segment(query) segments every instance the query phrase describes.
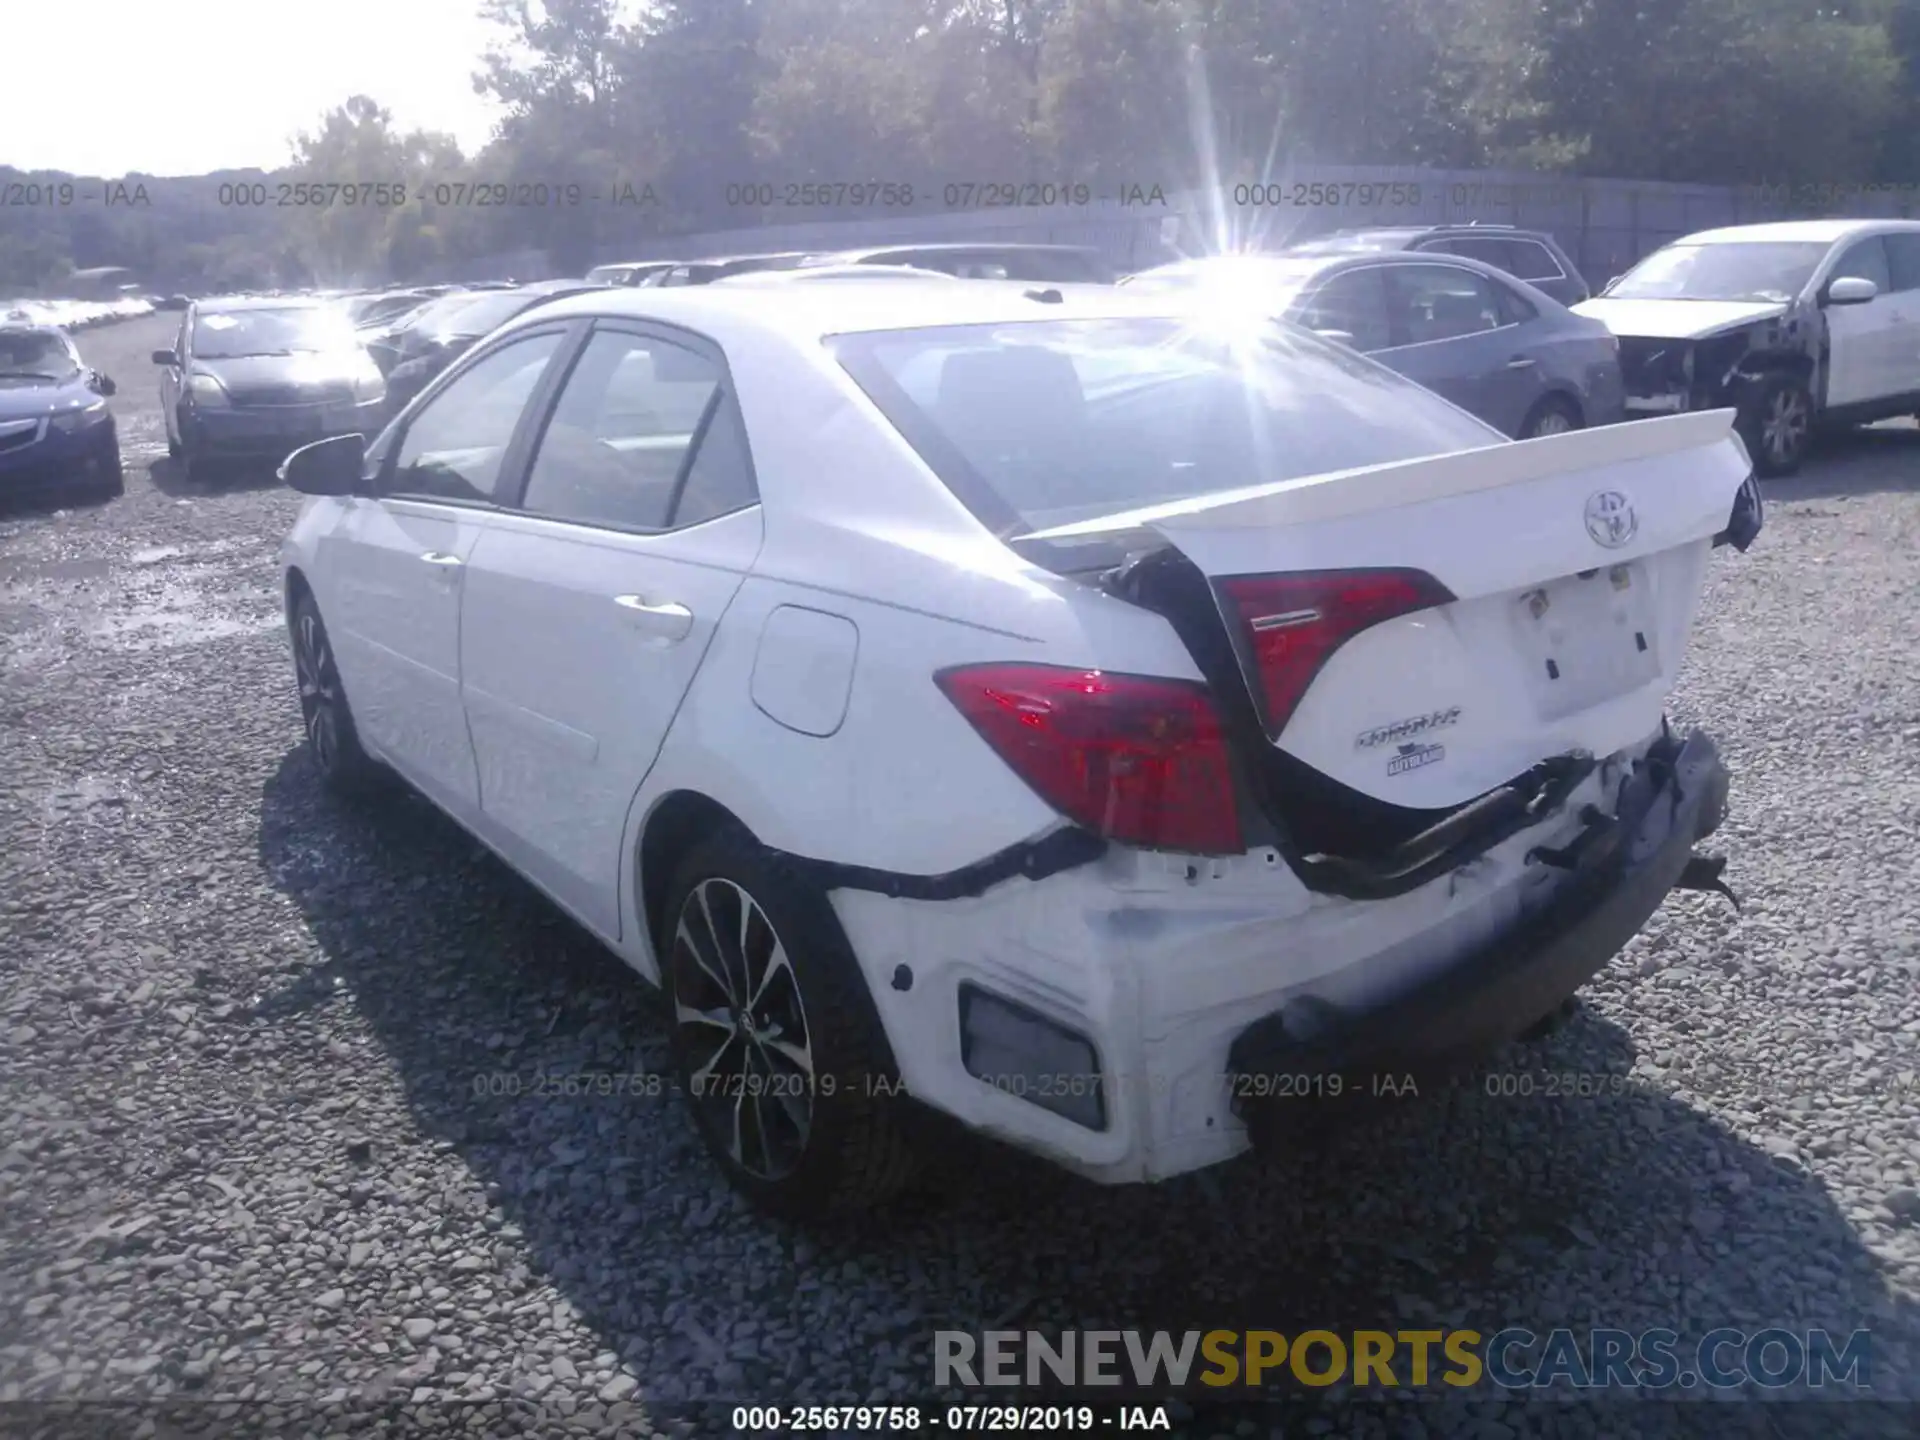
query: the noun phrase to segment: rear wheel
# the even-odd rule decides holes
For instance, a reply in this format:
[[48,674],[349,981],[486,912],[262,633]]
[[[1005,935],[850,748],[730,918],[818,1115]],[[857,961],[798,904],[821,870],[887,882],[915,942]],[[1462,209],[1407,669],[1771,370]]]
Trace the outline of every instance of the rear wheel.
[[892,1059],[864,977],[824,892],[740,831],[728,829],[697,845],[683,861],[669,889],[660,935],[662,979],[672,1010],[674,1063],[703,1141],[732,1186],[763,1211],[793,1219],[815,1219],[883,1204],[908,1188],[918,1167]]
[[1523,423],[1518,438],[1527,439],[1568,432],[1582,427],[1582,417],[1573,402],[1562,396],[1548,396],[1538,402]]
[[303,725],[313,761],[325,782],[336,791],[351,794],[365,793],[380,776],[380,767],[361,747],[324,624],[311,594],[302,594],[295,602],[292,617],[292,638]]
[[1739,414],[1738,427],[1759,475],[1769,478],[1792,474],[1799,469],[1810,446],[1812,431],[1812,402],[1807,386],[1797,378],[1783,373],[1766,377],[1749,403]]

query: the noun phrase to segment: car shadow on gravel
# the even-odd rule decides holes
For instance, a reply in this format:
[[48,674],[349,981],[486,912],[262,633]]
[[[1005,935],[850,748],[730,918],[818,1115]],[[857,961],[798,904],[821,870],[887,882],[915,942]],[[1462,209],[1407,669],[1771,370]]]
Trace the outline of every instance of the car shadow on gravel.
[[150,462],[148,472],[153,487],[170,498],[200,498],[210,495],[279,488],[281,483],[277,475],[277,461],[226,461],[214,466],[209,474],[189,479],[182,461],[163,455]]
[[1920,488],[1920,427],[1906,421],[1845,429],[1822,435],[1804,468],[1798,474],[1764,482],[1764,498],[1769,501],[1788,502],[1880,493],[1911,492]]
[[51,492],[42,494],[6,496],[0,499],[0,521],[28,520],[49,518],[57,513],[100,510],[121,498],[78,493],[68,494]]
[[[325,797],[303,750],[291,752],[262,792],[260,862],[274,886],[296,902],[326,961],[253,1005],[254,1025],[332,1004],[352,1007],[397,1073],[416,1135],[375,1135],[365,1153],[369,1179],[418,1164],[395,1153],[435,1142],[473,1177],[471,1208],[441,1216],[489,1249],[484,1209],[496,1206],[521,1257],[493,1260],[487,1283],[525,1291],[536,1275],[556,1288],[656,1406],[709,1397],[851,1402],[902,1373],[915,1378],[908,1399],[931,1394],[933,1332],[997,1328],[1334,1329],[1667,1327],[1695,1337],[1719,1325],[1914,1334],[1912,1308],[1892,1297],[1872,1254],[1801,1158],[1763,1151],[1702,1106],[1625,1079],[1635,1057],[1626,1031],[1582,1007],[1553,1037],[1514,1049],[1487,1072],[1288,1159],[1244,1160],[1157,1186],[1102,1188],[981,1142],[953,1146],[936,1189],[882,1214],[806,1231],[753,1216],[719,1181],[676,1094],[643,1078],[665,1068],[665,1019],[645,984],[428,804],[402,794],[352,807]],[[597,1076],[642,1076],[596,1091]]]

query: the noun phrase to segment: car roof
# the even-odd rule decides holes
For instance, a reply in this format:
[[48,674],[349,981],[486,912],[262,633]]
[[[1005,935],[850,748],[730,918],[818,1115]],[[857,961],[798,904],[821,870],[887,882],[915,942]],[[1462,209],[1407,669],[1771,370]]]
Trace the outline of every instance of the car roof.
[[[755,334],[792,343],[813,344],[835,335],[921,328],[1071,319],[1175,317],[1185,312],[1176,295],[1130,295],[1117,287],[986,280],[957,283],[945,279],[915,282],[666,287],[658,289],[606,288],[555,301],[509,323],[515,328],[577,315],[599,315],[654,319],[734,342]],[[1031,297],[1045,294],[1059,296],[1053,304]]]
[[1855,235],[1880,231],[1910,233],[1920,232],[1920,220],[1868,219],[1826,219],[1774,222],[1720,228],[1693,233],[1668,243],[1682,244],[1783,243],[1812,243],[1831,244]]
[[907,253],[946,254],[984,251],[1000,253],[1098,255],[1095,247],[1073,245],[982,240],[974,242],[905,243],[861,247],[840,251],[815,252],[825,261],[836,261],[884,254]]
[[42,322],[26,320],[12,320],[0,315],[0,335],[14,335],[25,334],[48,335],[64,340],[68,338],[64,329],[59,326]]
[[319,310],[332,308],[330,302],[311,297],[297,296],[229,296],[206,298],[193,303],[197,313],[221,313],[252,310]]

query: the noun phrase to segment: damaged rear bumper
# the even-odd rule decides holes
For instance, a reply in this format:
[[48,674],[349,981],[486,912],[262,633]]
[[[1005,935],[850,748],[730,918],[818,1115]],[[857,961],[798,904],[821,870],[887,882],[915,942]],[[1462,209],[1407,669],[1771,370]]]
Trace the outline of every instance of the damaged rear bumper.
[[1235,1109],[1257,1148],[1327,1120],[1331,1110],[1419,1093],[1420,1083],[1469,1066],[1552,1014],[1623,947],[1674,888],[1718,889],[1718,866],[1694,855],[1694,844],[1717,828],[1727,809],[1728,775],[1709,736],[1696,731],[1684,741],[1661,740],[1626,780],[1613,817],[1595,813],[1575,843],[1530,859],[1570,871],[1546,906],[1491,943],[1427,966],[1397,966],[1385,973],[1365,965],[1338,972],[1289,997],[1280,1009],[1246,1028],[1229,1048],[1228,1065]]

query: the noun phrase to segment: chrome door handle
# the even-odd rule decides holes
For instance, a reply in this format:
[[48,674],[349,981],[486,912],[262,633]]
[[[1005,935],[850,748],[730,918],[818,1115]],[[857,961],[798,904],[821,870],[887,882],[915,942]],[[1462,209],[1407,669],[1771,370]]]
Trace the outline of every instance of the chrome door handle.
[[692,612],[683,605],[671,602],[657,604],[649,603],[642,595],[628,594],[614,597],[615,603],[626,611],[637,626],[669,640],[680,640],[690,633],[693,620]]
[[1530,368],[1537,364],[1537,360],[1531,357],[1521,356],[1515,356],[1507,362],[1506,368],[1515,370]]
[[419,558],[426,564],[449,569],[459,566],[464,562],[457,556],[441,552],[429,551],[421,554]]

